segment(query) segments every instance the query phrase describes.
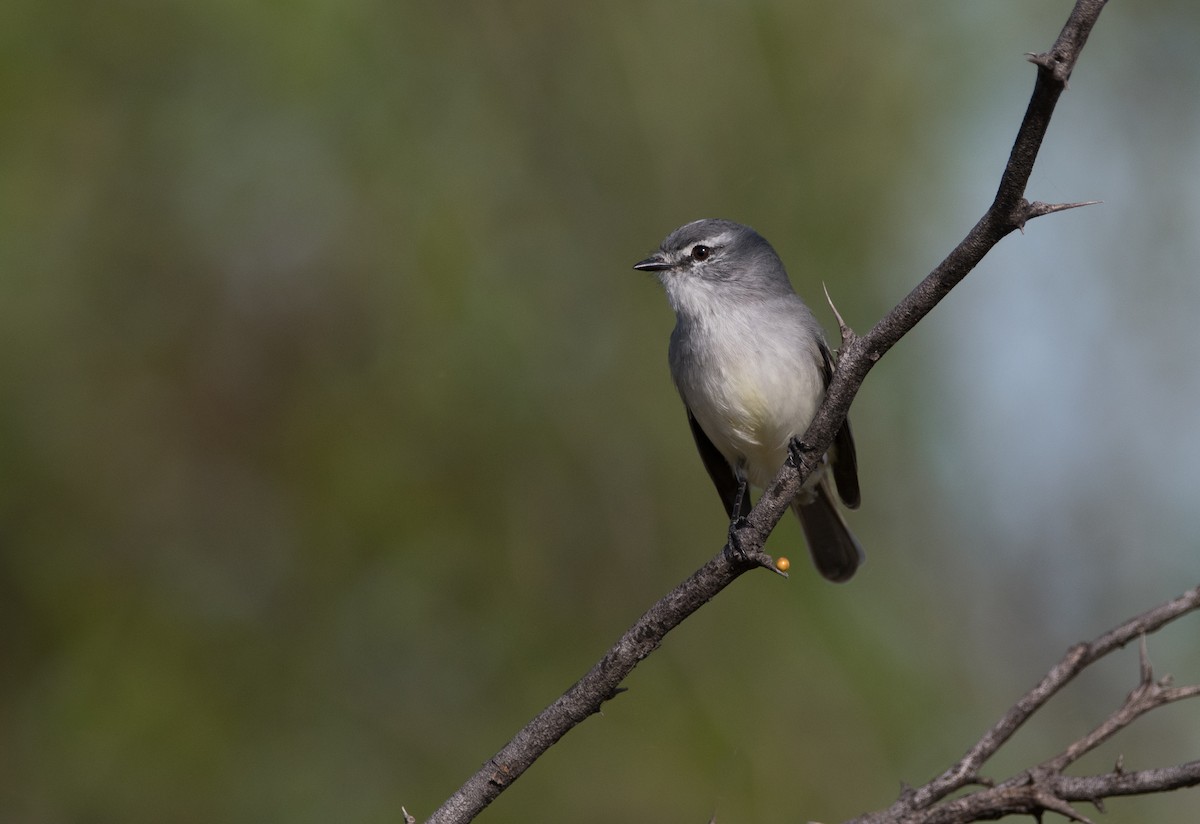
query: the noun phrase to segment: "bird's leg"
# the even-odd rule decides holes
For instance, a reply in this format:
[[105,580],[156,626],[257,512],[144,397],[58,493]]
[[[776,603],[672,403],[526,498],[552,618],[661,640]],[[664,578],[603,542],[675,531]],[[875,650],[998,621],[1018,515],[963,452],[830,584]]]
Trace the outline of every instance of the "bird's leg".
[[743,561],[748,560],[748,554],[743,547],[739,535],[740,530],[748,526],[748,521],[744,513],[748,510],[746,498],[748,494],[748,482],[742,474],[738,472],[738,486],[733,503],[731,520],[729,526],[727,546],[732,550],[732,554],[739,560]]
[[733,517],[733,521],[744,520],[744,515],[743,508],[745,504],[745,497],[748,493],[748,481],[743,477],[739,477],[738,487],[735,496],[732,508]]

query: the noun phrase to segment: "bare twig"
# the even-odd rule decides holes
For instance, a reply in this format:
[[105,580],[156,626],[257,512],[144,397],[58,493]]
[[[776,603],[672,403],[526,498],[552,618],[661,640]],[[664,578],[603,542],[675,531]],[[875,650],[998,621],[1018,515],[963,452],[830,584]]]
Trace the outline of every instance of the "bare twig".
[[[1200,586],[1121,624],[1090,643],[1074,645],[1034,688],[1024,695],[956,764],[921,788],[906,790],[890,808],[856,818],[846,824],[953,824],[994,819],[1006,814],[1056,812],[1078,821],[1088,821],[1069,804],[1082,801],[1098,803],[1106,797],[1161,792],[1200,784],[1200,762],[1133,773],[1126,772],[1120,763],[1111,773],[1082,777],[1064,776],[1062,770],[1146,713],[1163,705],[1200,696],[1200,685],[1171,687],[1168,678],[1155,681],[1145,650],[1145,637],[1185,614],[1200,609]],[[1142,643],[1139,664],[1139,683],[1116,710],[1094,729],[1065,748],[1061,754],[997,784],[983,779],[979,773],[984,764],[1049,699],[1090,665],[1138,638]],[[944,800],[953,792],[978,783],[986,788],[951,800]]]
[[911,804],[915,808],[922,808],[965,786],[977,782],[980,768],[1025,722],[1036,711],[1083,669],[1102,657],[1140,637],[1156,631],[1167,623],[1200,606],[1200,588],[1196,588],[1171,601],[1157,607],[1115,628],[1089,644],[1080,644],[1071,648],[1060,662],[992,727],[956,764],[936,779],[912,794]]
[[651,608],[621,638],[588,673],[516,735],[428,819],[431,824],[470,821],[570,729],[598,710],[635,666],[661,644],[666,634],[749,569],[759,566],[778,569],[763,551],[767,537],[784,514],[804,481],[816,467],[816,461],[828,448],[870,368],[948,294],[1003,237],[1024,226],[1029,219],[1068,207],[1026,202],[1024,193],[1051,116],[1105,0],[1079,0],[1051,50],[1029,58],[1039,67],[1034,90],[992,205],[957,247],[867,334],[856,338],[843,323],[843,345],[835,375],[824,401],[803,439],[805,456],[796,467],[789,461],[748,517],[748,526],[738,532],[741,553],[721,552]]

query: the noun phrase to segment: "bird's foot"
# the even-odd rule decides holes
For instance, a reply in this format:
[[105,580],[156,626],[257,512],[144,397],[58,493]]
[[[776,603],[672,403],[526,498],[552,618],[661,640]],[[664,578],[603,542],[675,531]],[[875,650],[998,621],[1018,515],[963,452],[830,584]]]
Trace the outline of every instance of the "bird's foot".
[[751,555],[743,543],[740,532],[750,526],[748,519],[744,516],[736,516],[730,522],[725,550],[727,558],[731,561],[737,563],[746,563],[751,562]]
[[788,456],[787,461],[794,469],[800,469],[803,463],[806,454],[813,450],[798,437],[793,437],[788,444]]
[[747,547],[742,535],[744,530],[752,528],[747,517],[739,516],[732,520],[729,528],[727,542],[724,548],[725,557],[731,564],[748,567],[763,567],[785,578],[789,578],[787,570],[790,566],[790,561],[783,557],[777,562],[764,552],[761,548]]

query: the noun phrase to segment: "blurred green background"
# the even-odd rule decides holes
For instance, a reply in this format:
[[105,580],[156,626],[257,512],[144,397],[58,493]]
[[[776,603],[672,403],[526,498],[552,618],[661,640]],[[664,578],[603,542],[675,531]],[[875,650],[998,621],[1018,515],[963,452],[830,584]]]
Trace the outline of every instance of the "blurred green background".
[[[1070,2],[477,2],[5,2],[0,9],[0,820],[8,822],[397,822],[401,803],[421,819],[577,676],[653,601],[718,549],[726,527],[669,382],[664,351],[673,318],[654,280],[629,269],[679,223],[711,215],[746,221],[775,243],[798,288],[829,325],[822,282],[852,325],[865,330],[949,250],[988,204],[1035,75],[1021,54],[1051,45]],[[568,736],[481,817],[485,821],[835,821],[882,805],[952,761],[1067,648],[1200,581],[1200,440],[1196,433],[1200,234],[1200,9],[1184,0],[1112,4],[1103,16],[1055,120],[1029,195],[1046,201],[1100,199],[1105,205],[1039,220],[1008,240],[871,374],[854,408],[865,505],[850,517],[870,560],[851,585],[829,586],[811,572],[796,524],[784,522],[768,548],[796,561],[790,581],[750,574],[684,625],[626,683],[630,690]],[[1137,659],[1129,650],[1059,698],[994,766],[993,776],[1048,755],[1099,721],[1134,683]],[[1200,726],[1194,705],[1165,708],[1082,765],[1101,771],[1122,751],[1131,770],[1198,757]],[[1196,618],[1151,640],[1152,659],[1182,682],[1200,679]],[[1193,820],[1196,792],[1110,803],[1106,822]]]

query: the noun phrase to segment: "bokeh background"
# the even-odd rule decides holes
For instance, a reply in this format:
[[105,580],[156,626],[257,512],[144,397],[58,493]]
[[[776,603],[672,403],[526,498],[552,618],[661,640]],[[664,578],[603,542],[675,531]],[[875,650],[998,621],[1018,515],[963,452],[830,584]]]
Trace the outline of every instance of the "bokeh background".
[[[726,527],[669,382],[664,351],[673,318],[654,280],[629,268],[680,222],[708,215],[750,222],[776,245],[800,291],[830,326],[822,282],[852,325],[865,330],[949,250],[987,206],[1035,77],[1022,53],[1048,48],[1070,9],[1068,0],[1011,2],[461,2],[6,2],[0,8],[0,820],[8,822],[397,822],[402,803],[421,818],[585,670],[643,609],[718,549]],[[882,805],[951,762],[1072,644],[1200,582],[1200,331],[1200,7],[1185,0],[1114,2],[1102,17],[1054,121],[1029,196],[1047,201],[1103,199],[1104,205],[1039,220],[1008,240],[873,371],[853,408],[865,503],[851,518],[870,560],[852,584],[832,587],[811,574],[796,524],[783,523],[768,547],[797,561],[790,581],[750,574],[673,634],[602,713],[575,730],[483,815],[482,821],[835,821]],[[1130,649],[1058,698],[994,765],[993,776],[1052,754],[1114,708],[1137,676]],[[1200,755],[1200,711],[1182,704],[1140,723],[1081,767],[1166,765]],[[1200,679],[1196,618],[1151,639],[1151,659],[1182,682]],[[1196,792],[1110,803],[1105,822],[1194,821]]]

